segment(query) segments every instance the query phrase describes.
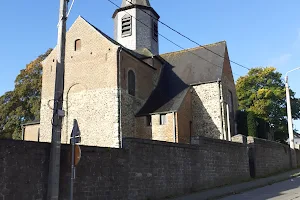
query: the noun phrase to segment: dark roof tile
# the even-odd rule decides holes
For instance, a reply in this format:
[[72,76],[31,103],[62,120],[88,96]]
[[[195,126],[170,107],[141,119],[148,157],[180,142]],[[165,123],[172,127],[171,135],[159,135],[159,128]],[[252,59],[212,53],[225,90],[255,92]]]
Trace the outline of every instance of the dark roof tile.
[[[163,58],[169,63],[173,66],[173,72],[179,76],[185,83],[189,85],[193,84],[209,82],[216,81],[221,78],[222,75],[224,58],[220,57],[225,56],[226,42],[222,41],[217,43],[204,46],[217,54],[212,53],[203,47],[199,47],[191,49],[163,54],[160,56]],[[219,54],[220,56],[216,55]]]
[[157,113],[161,113],[173,111],[177,111],[181,105],[182,102],[190,86],[186,84],[172,71],[172,66],[167,63],[162,70],[162,74],[159,81],[158,86],[154,90],[143,107],[136,116],[140,116]]
[[[153,92],[145,104],[139,112],[137,116],[174,111],[178,110],[188,90],[190,85],[214,82],[221,79],[222,75],[224,59],[221,56],[225,57],[226,42],[222,41],[217,43],[204,46],[219,55],[219,56],[202,47],[193,48],[181,51],[168,53],[157,56],[163,58],[166,62],[157,87]],[[198,58],[200,57],[205,59]]]

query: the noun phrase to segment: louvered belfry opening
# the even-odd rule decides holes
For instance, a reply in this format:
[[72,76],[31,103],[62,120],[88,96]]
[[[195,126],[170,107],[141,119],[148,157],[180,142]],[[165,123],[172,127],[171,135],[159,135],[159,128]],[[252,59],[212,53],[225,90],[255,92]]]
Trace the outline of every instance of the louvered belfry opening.
[[126,37],[131,35],[132,33],[132,17],[129,15],[125,15],[122,19],[122,37]]
[[154,20],[152,20],[153,26],[153,39],[156,41],[158,41],[158,23]]

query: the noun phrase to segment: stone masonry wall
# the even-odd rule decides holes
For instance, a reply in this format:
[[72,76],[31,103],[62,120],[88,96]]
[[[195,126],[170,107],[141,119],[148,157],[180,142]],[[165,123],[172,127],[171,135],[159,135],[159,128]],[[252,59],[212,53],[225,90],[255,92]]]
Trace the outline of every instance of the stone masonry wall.
[[[64,104],[65,116],[63,120],[62,139],[62,143],[69,143],[69,140],[73,124],[73,119],[77,119],[81,130],[82,144],[92,146],[119,147],[119,120],[118,105],[117,72],[117,54],[118,46],[109,41],[87,22],[83,18],[79,17],[71,27],[67,33],[66,46],[65,73]],[[43,142],[51,142],[52,113],[54,90],[54,83],[56,59],[56,49],[43,61],[43,78],[41,108],[41,136],[40,140]],[[81,49],[75,52],[75,40],[81,39]]]
[[[143,122],[141,126],[139,123],[142,122],[134,117],[144,104],[151,94],[154,89],[156,85],[158,80],[158,76],[160,72],[160,66],[158,69],[154,68],[135,58],[124,51],[122,51],[121,56],[120,76],[121,88],[121,100],[122,98],[121,107],[121,125],[122,133],[123,137],[132,137],[145,138],[146,133],[138,128],[145,125]],[[128,73],[129,69],[133,71],[135,75],[136,86],[135,90],[136,90],[135,96],[130,95],[128,92]]]
[[[74,192],[74,199],[114,199],[125,200],[130,199],[135,200],[158,199],[192,192],[204,189],[247,180],[249,176],[247,149],[246,145],[205,138],[198,138],[198,145],[187,145],[128,138],[123,141],[124,149],[118,149],[81,146],[82,158],[76,169],[76,176]],[[13,200],[22,199],[45,199],[47,189],[50,143],[37,143],[17,141],[0,141],[0,198]],[[63,144],[61,156],[60,200],[69,200],[70,166],[70,147]]]
[[201,85],[193,86],[192,99],[192,117],[193,121],[192,128],[192,136],[203,136],[217,139],[221,138],[222,132],[220,109],[219,90],[219,86],[217,82],[214,83],[202,84]]
[[247,138],[249,150],[250,162],[250,167],[252,172],[252,176],[257,177],[264,177],[276,173],[290,169],[292,168],[290,149],[288,146],[278,143],[261,139],[255,138],[249,136]]

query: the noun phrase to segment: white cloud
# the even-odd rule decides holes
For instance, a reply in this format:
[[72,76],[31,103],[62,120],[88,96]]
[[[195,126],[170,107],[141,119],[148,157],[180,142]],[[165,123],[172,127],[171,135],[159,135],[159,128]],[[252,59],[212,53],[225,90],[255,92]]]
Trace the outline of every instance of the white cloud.
[[293,43],[290,44],[289,53],[284,53],[280,55],[281,56],[269,60],[269,66],[280,67],[287,65],[292,59],[293,53],[294,55],[296,51],[297,53],[299,48],[300,50],[300,28],[297,29],[297,34]]
[[288,53],[286,53],[279,56],[280,57],[271,60],[270,65],[275,67],[284,65],[286,64],[291,60],[292,54]]

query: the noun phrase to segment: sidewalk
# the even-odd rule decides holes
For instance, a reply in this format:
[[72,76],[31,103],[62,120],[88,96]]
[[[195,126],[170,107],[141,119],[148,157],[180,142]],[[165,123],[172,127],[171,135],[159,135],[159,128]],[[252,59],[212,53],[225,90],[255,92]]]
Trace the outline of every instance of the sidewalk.
[[174,200],[200,200],[215,199],[230,195],[239,193],[269,185],[299,176],[300,174],[300,169],[296,169],[288,172],[265,178],[257,179],[252,181],[239,184],[222,187],[209,190],[207,190],[197,193],[195,193],[188,195],[171,199]]

